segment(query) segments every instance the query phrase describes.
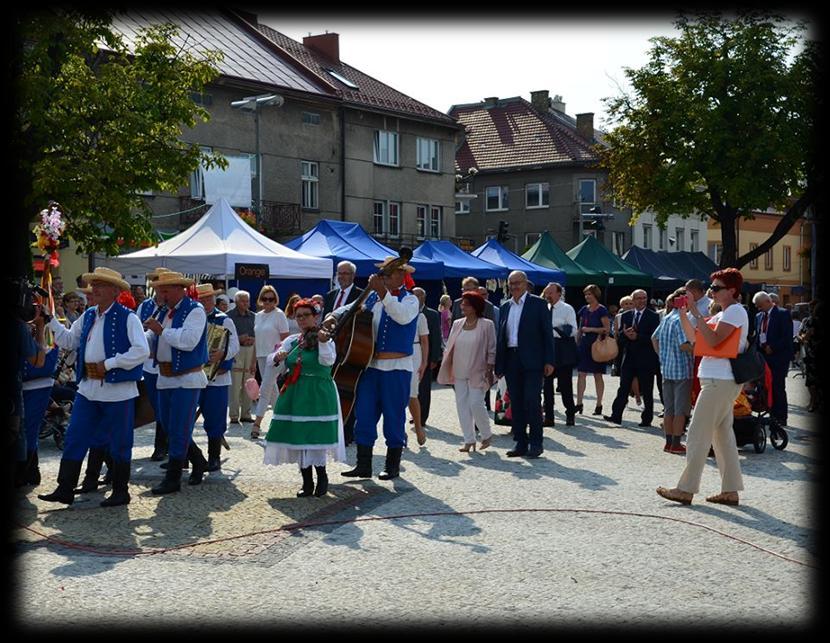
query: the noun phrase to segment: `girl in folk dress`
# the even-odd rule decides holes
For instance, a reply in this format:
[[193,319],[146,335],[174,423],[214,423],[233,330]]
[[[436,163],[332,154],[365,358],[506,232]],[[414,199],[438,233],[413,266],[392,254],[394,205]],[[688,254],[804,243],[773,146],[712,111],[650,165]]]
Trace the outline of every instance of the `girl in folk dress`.
[[[317,330],[316,320],[322,309],[317,302],[302,298],[293,307],[301,333],[291,335],[284,340],[278,351],[269,356],[269,360],[281,366],[279,370],[287,373],[286,381],[276,402],[270,427],[266,437],[264,464],[298,463],[304,484],[296,496],[303,497],[313,495],[319,497],[326,494],[328,485],[326,467],[327,459],[346,462],[345,447],[340,405],[336,387],[331,375],[331,368],[336,359],[336,347],[324,330]],[[317,484],[315,489],[312,474],[312,465],[317,472]]]

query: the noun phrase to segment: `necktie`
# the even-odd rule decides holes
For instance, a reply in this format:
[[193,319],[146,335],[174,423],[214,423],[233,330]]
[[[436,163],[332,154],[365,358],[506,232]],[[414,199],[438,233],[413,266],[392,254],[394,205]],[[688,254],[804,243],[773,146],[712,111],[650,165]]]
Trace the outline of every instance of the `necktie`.
[[641,313],[639,312],[641,311],[637,311],[636,313],[635,311],[634,328],[637,329],[638,327]]
[[767,331],[769,316],[769,311],[768,311],[764,313],[764,318],[762,324],[762,332],[766,333]]
[[334,307],[336,309],[340,307],[345,294],[345,290],[341,290],[336,303]]

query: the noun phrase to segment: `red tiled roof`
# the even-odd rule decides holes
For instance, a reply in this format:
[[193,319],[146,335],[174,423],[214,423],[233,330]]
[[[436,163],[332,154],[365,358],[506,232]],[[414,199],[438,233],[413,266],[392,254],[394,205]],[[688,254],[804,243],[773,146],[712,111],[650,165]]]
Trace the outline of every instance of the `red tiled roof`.
[[[447,115],[416,100],[398,91],[362,72],[342,62],[334,63],[319,56],[311,49],[264,24],[257,24],[258,30],[315,74],[337,89],[335,94],[348,103],[383,109],[442,122],[448,125],[455,125],[455,121]],[[327,73],[328,68],[350,81],[358,87],[357,91]]]
[[529,102],[519,97],[500,100],[494,107],[485,108],[484,103],[455,106],[448,113],[467,128],[466,140],[455,156],[457,170],[465,174],[470,167],[475,167],[479,170],[492,170],[534,165],[595,162],[597,157],[590,144],[578,135],[575,128],[552,115],[537,112]]

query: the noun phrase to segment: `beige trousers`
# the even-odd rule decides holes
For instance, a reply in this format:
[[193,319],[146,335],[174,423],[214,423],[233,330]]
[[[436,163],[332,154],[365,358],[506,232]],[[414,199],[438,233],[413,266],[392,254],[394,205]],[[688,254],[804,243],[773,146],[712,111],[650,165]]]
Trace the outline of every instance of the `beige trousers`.
[[720,380],[704,378],[700,380],[702,388],[695,404],[688,431],[686,458],[686,465],[676,488],[693,494],[698,493],[702,476],[710,446],[714,449],[716,461],[721,477],[721,492],[733,492],[743,490],[743,485],[736,441],[733,429],[733,406],[742,386],[731,380]]
[[235,359],[231,375],[232,381],[229,394],[229,415],[231,419],[238,419],[241,417],[250,417],[252,403],[244,389],[244,382],[250,376],[247,371],[252,361],[255,350],[255,345],[249,346],[240,346],[240,350]]

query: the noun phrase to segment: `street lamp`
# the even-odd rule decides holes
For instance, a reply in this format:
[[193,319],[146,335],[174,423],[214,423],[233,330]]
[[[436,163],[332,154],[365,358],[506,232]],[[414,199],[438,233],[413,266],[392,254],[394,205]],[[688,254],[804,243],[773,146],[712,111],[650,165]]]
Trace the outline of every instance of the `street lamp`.
[[281,107],[284,103],[284,98],[276,94],[266,94],[248,97],[230,103],[232,108],[250,111],[254,112],[255,122],[255,152],[257,177],[256,212],[257,225],[261,224],[262,202],[262,167],[260,150],[259,117],[261,107],[266,106],[274,106]]

